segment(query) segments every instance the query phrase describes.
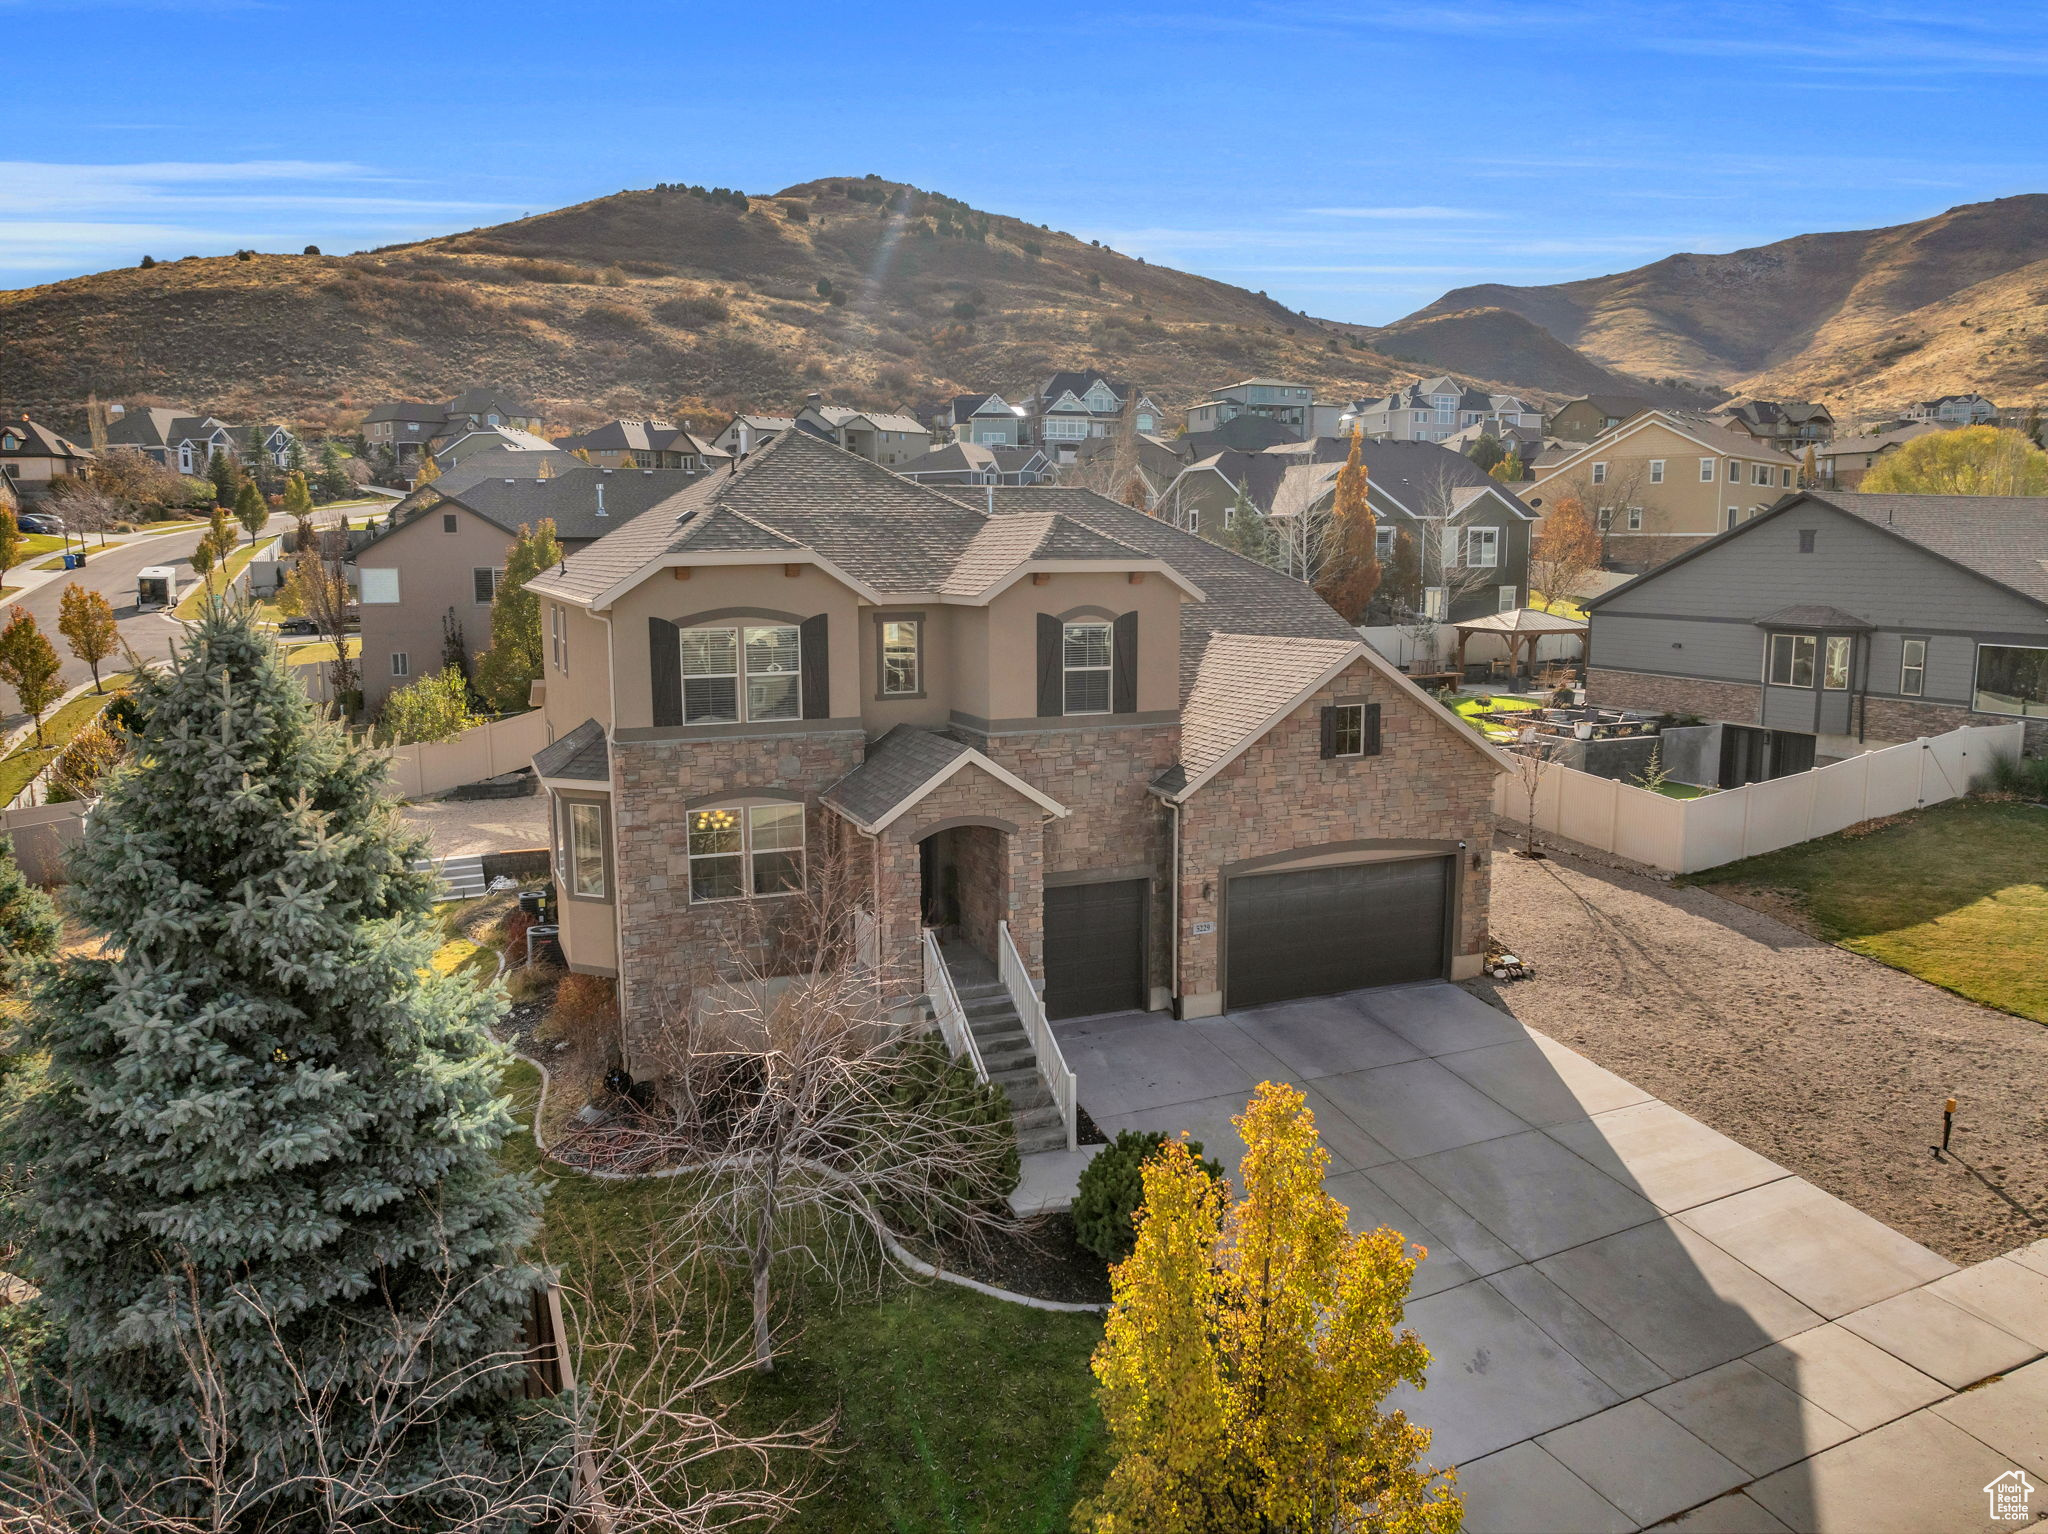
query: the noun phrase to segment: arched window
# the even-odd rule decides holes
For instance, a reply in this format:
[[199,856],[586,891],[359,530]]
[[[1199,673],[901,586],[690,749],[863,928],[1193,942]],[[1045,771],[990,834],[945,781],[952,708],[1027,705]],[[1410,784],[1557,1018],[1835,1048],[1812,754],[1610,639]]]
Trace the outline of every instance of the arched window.
[[803,887],[804,806],[799,802],[738,800],[688,810],[688,849],[691,902],[730,900],[790,893]]

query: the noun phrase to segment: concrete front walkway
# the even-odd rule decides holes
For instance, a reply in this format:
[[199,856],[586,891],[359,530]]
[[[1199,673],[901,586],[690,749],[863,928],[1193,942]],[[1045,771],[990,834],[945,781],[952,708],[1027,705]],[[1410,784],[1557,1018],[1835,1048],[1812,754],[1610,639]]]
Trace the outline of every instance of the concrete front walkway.
[[1259,1080],[1286,1080],[1305,1090],[1332,1162],[1327,1187],[1350,1208],[1353,1227],[1392,1226],[1426,1249],[1406,1317],[1433,1353],[1427,1391],[1393,1400],[1434,1431],[1433,1461],[1458,1466],[1470,1533],[1636,1530],[1670,1520],[1675,1529],[1931,1534],[1993,1527],[1983,1486],[2008,1469],[2048,1478],[2048,1334],[2048,1242],[1964,1270],[1458,988],[1434,983],[1304,1001],[1189,1023],[1133,1012],[1055,1025],[1084,1104],[1102,1129],[1188,1130],[1233,1172],[1243,1147],[1229,1124]]

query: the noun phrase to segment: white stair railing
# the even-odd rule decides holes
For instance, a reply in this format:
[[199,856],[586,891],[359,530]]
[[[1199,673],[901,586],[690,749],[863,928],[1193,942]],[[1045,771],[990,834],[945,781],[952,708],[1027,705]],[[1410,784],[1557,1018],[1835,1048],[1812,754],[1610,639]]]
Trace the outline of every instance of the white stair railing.
[[933,929],[925,928],[922,934],[924,984],[941,1035],[954,1058],[968,1060],[980,1081],[988,1081],[989,1074],[983,1062]]
[[1066,1063],[1047,1018],[1041,996],[1018,951],[1006,920],[998,922],[1000,977],[1019,1015],[1036,1058],[1037,1067],[1061,1112],[1068,1150],[1077,1148],[1078,1079]]

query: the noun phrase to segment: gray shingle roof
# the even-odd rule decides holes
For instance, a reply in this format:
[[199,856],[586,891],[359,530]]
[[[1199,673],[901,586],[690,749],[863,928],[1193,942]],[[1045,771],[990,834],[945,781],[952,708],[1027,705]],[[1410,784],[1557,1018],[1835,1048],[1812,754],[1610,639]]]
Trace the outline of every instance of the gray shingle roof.
[[1245,740],[1337,662],[1356,653],[1360,642],[1354,633],[1343,638],[1217,633],[1209,641],[1195,679],[1183,702],[1180,762],[1188,778],[1198,777],[1226,758]]
[[582,780],[609,782],[608,746],[603,726],[592,717],[535,753],[532,759],[535,771],[541,778]]
[[1906,538],[1943,557],[2045,604],[2048,600],[2048,497],[1950,496],[1829,492],[1810,497]]
[[1868,620],[1827,604],[1794,604],[1757,617],[1751,621],[1758,626],[1769,627],[1847,629],[1869,629],[1874,626]]
[[[423,488],[439,494],[408,497],[413,513],[438,510],[448,504],[458,505],[509,533],[549,518],[555,522],[557,537],[569,545],[586,544],[602,538],[705,475],[679,470],[604,470],[570,460],[572,467],[547,479],[493,475],[457,478],[451,473]],[[411,524],[411,515],[398,522],[399,528]],[[368,548],[389,532],[361,546]]]
[[824,791],[820,800],[863,826],[873,826],[971,748],[959,740],[913,726],[898,725],[869,747],[863,762]]

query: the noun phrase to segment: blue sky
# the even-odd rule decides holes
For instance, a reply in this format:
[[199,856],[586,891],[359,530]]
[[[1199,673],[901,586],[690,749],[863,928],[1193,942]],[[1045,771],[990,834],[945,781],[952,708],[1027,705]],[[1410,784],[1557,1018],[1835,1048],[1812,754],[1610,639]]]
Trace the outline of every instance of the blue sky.
[[369,0],[0,0],[6,59],[0,113],[0,287],[158,258],[256,248],[350,250],[518,217],[623,188],[677,180],[772,191],[803,179],[874,172],[1253,288],[1325,317],[1384,323],[1466,282],[1550,282],[1624,269],[1677,250],[1726,251],[1809,231],[1903,223],[1955,204],[2048,187],[2048,4],[1999,0],[1969,8],[1881,3],[1773,5],[1625,0],[1149,4],[792,6],[492,3],[470,12]]

